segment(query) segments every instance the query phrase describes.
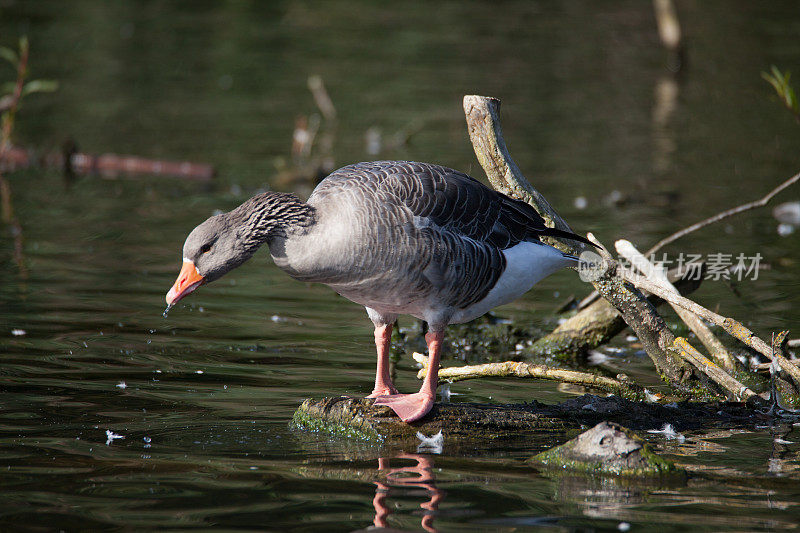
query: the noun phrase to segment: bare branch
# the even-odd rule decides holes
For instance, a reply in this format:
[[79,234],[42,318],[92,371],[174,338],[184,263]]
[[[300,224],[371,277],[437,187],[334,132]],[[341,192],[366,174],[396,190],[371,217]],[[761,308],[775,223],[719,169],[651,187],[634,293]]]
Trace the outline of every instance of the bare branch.
[[717,314],[690,300],[663,288],[658,284],[632,273],[625,273],[626,278],[637,287],[647,290],[669,302],[688,310],[722,328],[731,335],[771,360],[777,361],[780,365],[792,378],[799,387],[800,385],[800,368],[780,353],[773,353],[772,347],[739,322],[733,319]]
[[712,361],[708,359],[689,344],[685,338],[680,337],[675,339],[673,346],[682,356],[724,389],[731,393],[733,397],[740,401],[746,401],[758,396],[757,394],[734,378]]
[[307,81],[308,87],[313,96],[317,106],[327,120],[332,121],[336,119],[336,109],[326,89],[323,81],[321,77],[317,75],[314,75],[309,77]]
[[[502,136],[499,118],[499,100],[492,98],[467,94],[464,98],[464,107],[471,140],[477,156],[491,183],[500,190],[525,201],[532,205],[543,218],[558,229],[570,230],[568,225],[523,175],[511,158]],[[620,313],[627,324],[634,330],[659,373],[676,386],[691,375],[691,368],[671,348],[674,337],[651,303],[633,285],[626,283],[615,273],[619,265],[615,262],[606,260],[593,275],[592,284]],[[563,251],[579,253],[587,249],[588,245],[551,238],[547,243]]]
[[[567,231],[572,231],[568,224],[558,214],[541,193],[536,190],[524,176],[510,155],[504,140],[499,116],[500,102],[497,98],[474,95],[466,95],[462,100],[470,138],[477,157],[493,187],[503,193],[531,204],[545,220],[548,226]],[[545,237],[546,242],[563,251],[579,253],[588,248],[583,243],[551,237]]]
[[[735,371],[736,367],[735,360],[711,331],[698,316],[674,304],[670,303],[677,314],[697,336],[717,363],[729,371]],[[678,290],[670,283],[664,271],[656,267],[646,258],[627,240],[618,240],[615,244],[618,253],[628,260],[648,278],[674,293],[679,294]]]
[[[615,394],[630,400],[643,400],[647,394],[642,388],[635,384],[624,380],[614,379],[589,373],[553,368],[543,365],[510,361],[504,362],[443,368],[439,370],[439,379],[453,382],[471,379],[491,377],[511,377],[544,379],[580,385]],[[414,353],[413,358],[424,366],[418,373],[418,378],[423,380],[428,370],[428,357],[418,353]]]
[[800,181],[800,172],[782,183],[771,191],[765,196],[759,200],[740,205],[740,206],[724,211],[706,219],[685,228],[661,240],[648,250],[644,256],[649,256],[669,244],[683,237],[688,234],[715,223],[740,213],[757,208],[765,206],[773,197],[788,187]]

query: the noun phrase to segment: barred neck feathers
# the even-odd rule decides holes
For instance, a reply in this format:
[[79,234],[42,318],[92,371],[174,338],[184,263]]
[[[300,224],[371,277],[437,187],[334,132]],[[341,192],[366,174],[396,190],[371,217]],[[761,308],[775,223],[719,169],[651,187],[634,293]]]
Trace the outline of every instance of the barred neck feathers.
[[315,220],[315,209],[292,194],[268,192],[253,197],[232,211],[213,216],[196,227],[187,238],[184,244],[183,255],[184,262],[190,262],[206,283],[215,280],[253,256],[260,246],[277,238],[285,238],[313,224]]
[[246,247],[258,247],[276,237],[286,237],[295,230],[307,227],[313,224],[315,220],[315,209],[292,194],[276,192],[267,192],[254,196],[229,213],[232,224],[240,225],[240,236]]

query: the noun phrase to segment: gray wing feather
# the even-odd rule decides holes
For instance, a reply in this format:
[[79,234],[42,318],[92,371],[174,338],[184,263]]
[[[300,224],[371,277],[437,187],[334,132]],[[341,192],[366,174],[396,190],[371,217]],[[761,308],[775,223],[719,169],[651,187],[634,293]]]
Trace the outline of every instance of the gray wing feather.
[[358,253],[362,273],[369,273],[388,268],[401,269],[403,281],[410,289],[436,296],[443,305],[464,308],[483,299],[495,284],[507,265],[502,251],[523,241],[536,241],[546,229],[544,222],[531,206],[492,190],[466,174],[441,166],[423,163],[380,161],[352,165],[337,170],[320,183],[312,196],[318,204],[329,197],[333,200],[345,191],[352,191],[359,200],[360,219],[372,229]]

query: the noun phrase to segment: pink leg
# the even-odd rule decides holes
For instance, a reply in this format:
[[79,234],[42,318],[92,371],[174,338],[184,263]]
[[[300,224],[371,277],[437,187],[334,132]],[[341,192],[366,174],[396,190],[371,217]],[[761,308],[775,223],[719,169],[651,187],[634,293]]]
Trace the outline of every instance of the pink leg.
[[388,405],[404,422],[413,422],[425,416],[433,407],[438,381],[438,372],[441,346],[444,335],[443,331],[429,332],[426,336],[426,341],[428,345],[429,359],[428,372],[418,393],[410,394],[396,394],[380,397],[375,400],[374,405]]
[[371,394],[366,398],[375,398],[399,393],[392,383],[389,370],[389,349],[392,330],[392,324],[387,325],[375,327],[375,340],[377,351],[377,366],[375,382],[375,386]]

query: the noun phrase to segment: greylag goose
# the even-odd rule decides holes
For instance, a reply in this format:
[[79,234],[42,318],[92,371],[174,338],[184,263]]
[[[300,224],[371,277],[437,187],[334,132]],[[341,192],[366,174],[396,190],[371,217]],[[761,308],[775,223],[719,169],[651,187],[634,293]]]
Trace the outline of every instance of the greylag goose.
[[[278,267],[297,280],[324,283],[349,300],[364,306],[375,328],[377,367],[374,389],[368,398],[375,398],[375,404],[389,406],[403,421],[412,422],[425,416],[433,406],[444,330],[448,324],[467,322],[526,293],[539,280],[564,267],[576,263],[576,258],[540,242],[540,236],[556,236],[587,242],[583,237],[548,227],[532,207],[489,188],[464,173],[433,164],[399,161],[381,161],[353,164],[333,172],[316,187],[306,203],[290,193],[270,192],[258,194],[229,212],[212,216],[193,230],[184,242],[182,270],[165,298],[170,307],[203,284],[213,281],[245,262],[265,243]],[[411,315],[428,322],[429,371],[418,393],[400,395],[390,379],[388,357],[392,325],[400,314]]]

